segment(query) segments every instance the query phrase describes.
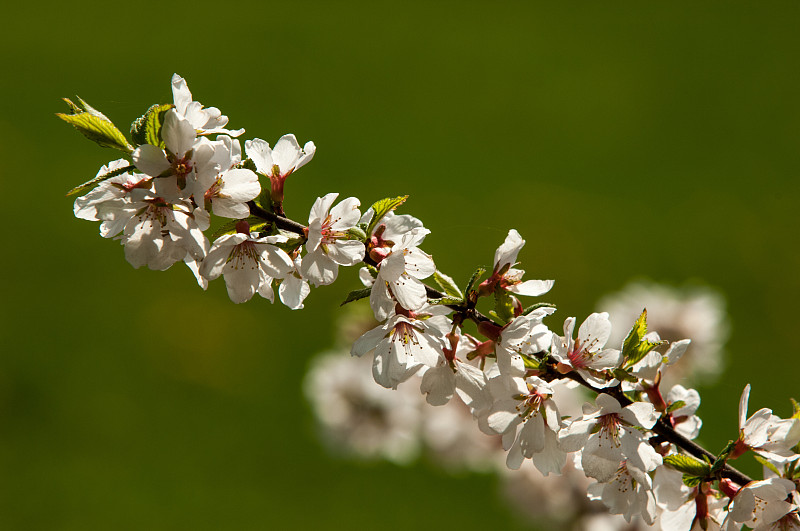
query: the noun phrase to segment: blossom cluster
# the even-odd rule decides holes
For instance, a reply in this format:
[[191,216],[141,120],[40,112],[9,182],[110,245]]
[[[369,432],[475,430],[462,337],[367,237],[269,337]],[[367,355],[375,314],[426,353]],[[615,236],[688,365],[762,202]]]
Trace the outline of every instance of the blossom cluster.
[[[293,135],[284,135],[273,147],[259,138],[246,141],[243,152],[238,139],[245,131],[227,129],[228,118],[215,108],[205,108],[193,99],[184,79],[176,74],[172,80],[174,103],[153,106],[131,126],[132,143],[103,115],[84,102],[60,117],[102,145],[118,149],[127,156],[104,165],[96,177],[75,190],[89,192],[75,200],[74,213],[78,218],[100,222],[101,237],[119,239],[132,266],[163,270],[184,261],[205,290],[209,282],[223,275],[231,300],[241,304],[257,294],[273,302],[275,290],[285,306],[299,310],[313,288],[334,283],[342,266],[361,266],[358,275],[365,287],[349,294],[345,303],[365,298],[378,324],[353,341],[351,355],[369,360],[374,381],[388,390],[416,384],[431,407],[459,401],[482,432],[499,440],[508,469],[520,469],[526,462],[546,477],[573,468],[589,478],[588,495],[627,520],[668,529],[800,528],[799,470],[800,412],[784,420],[765,408],[747,417],[749,386],[742,395],[738,436],[719,454],[710,454],[692,442],[701,429],[698,392],[678,385],[662,389],[663,374],[686,353],[690,339],[665,340],[649,329],[645,309],[621,341],[611,341],[612,325],[608,312],[596,312],[581,320],[568,316],[551,329],[556,307],[542,301],[524,307],[521,299],[540,297],[550,291],[555,281],[526,279],[517,259],[526,241],[512,228],[495,252],[491,270],[478,268],[463,289],[449,276],[438,270],[432,256],[421,248],[429,231],[416,216],[395,213],[407,197],[378,200],[362,213],[360,200],[351,196],[338,202],[335,191],[316,198],[305,224],[287,218],[284,209],[286,178],[311,160],[317,148],[311,141],[301,147]],[[596,395],[574,415],[565,414],[556,392],[566,381]],[[727,463],[752,451],[772,475],[754,482]],[[217,216],[225,220],[212,232]]]

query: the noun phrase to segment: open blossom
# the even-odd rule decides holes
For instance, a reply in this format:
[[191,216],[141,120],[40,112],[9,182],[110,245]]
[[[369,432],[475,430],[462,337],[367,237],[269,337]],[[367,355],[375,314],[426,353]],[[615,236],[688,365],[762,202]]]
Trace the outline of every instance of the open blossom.
[[414,374],[424,365],[428,367],[436,367],[443,357],[444,337],[451,327],[449,320],[442,315],[448,309],[440,307],[425,308],[424,313],[406,312],[398,313],[379,326],[363,334],[352,346],[351,354],[360,357],[367,353],[374,351],[373,374],[376,382],[387,388],[394,388]]
[[248,140],[245,144],[245,152],[255,165],[258,172],[268,177],[271,183],[271,196],[273,201],[277,203],[276,207],[280,207],[284,199],[284,184],[289,175],[310,161],[314,156],[316,148],[313,142],[309,141],[301,148],[294,135],[288,134],[281,137],[272,149],[268,143],[261,139]]
[[360,241],[348,239],[350,230],[357,224],[361,214],[358,208],[360,204],[358,198],[350,197],[331,207],[339,193],[329,193],[315,201],[310,213],[306,246],[307,253],[303,261],[301,272],[303,276],[316,286],[330,284],[337,279],[339,265],[350,266],[363,261],[366,246]]
[[772,409],[762,408],[748,418],[747,412],[750,390],[750,385],[746,384],[740,399],[739,412],[739,436],[732,457],[738,456],[750,449],[767,459],[777,463],[783,463],[800,458],[792,449],[800,440],[800,419],[795,418],[783,419],[772,414]]
[[656,516],[656,503],[652,488],[652,480],[648,474],[634,467],[629,465],[627,461],[622,461],[619,465],[616,473],[610,481],[595,483],[589,486],[588,491],[589,498],[602,501],[612,514],[621,514],[628,523],[635,516],[640,516],[647,525],[652,525]]
[[621,462],[627,460],[628,465],[645,472],[651,471],[662,464],[662,458],[652,447],[645,436],[638,428],[651,429],[655,424],[659,416],[651,403],[635,402],[623,408],[616,399],[604,393],[597,396],[595,405],[585,404],[582,417],[571,421],[558,433],[562,448],[566,451],[582,451],[582,466],[586,474],[603,483],[613,478]]
[[611,325],[606,312],[590,314],[580,327],[576,341],[572,337],[576,318],[570,317],[564,323],[564,338],[555,338],[553,342],[552,356],[559,362],[559,370],[567,372],[574,369],[588,382],[594,386],[600,388],[608,387],[616,383],[616,379],[607,379],[602,371],[620,366],[622,359],[622,353],[615,349],[604,348],[608,340],[611,330]]
[[232,131],[224,128],[228,122],[228,117],[222,114],[220,110],[214,107],[204,108],[199,102],[194,101],[185,79],[175,73],[171,80],[174,103],[176,112],[190,123],[198,134],[205,135],[222,133],[237,137],[244,133],[244,129]]
[[522,376],[526,371],[522,356],[542,352],[548,349],[551,345],[553,334],[541,320],[555,311],[553,308],[539,308],[528,314],[518,316],[499,332],[495,350],[498,368],[501,374],[507,377],[516,376]]
[[189,199],[193,194],[196,199],[202,197],[208,186],[216,177],[221,167],[220,161],[229,158],[223,142],[212,142],[205,138],[198,139],[196,131],[191,123],[180,115],[173,108],[166,113],[161,133],[166,147],[166,151],[149,144],[140,145],[132,154],[133,163],[141,172],[154,177],[155,189],[158,195],[172,202]]
[[280,237],[274,236],[260,238],[249,232],[249,226],[242,220],[237,226],[237,233],[222,236],[216,240],[200,268],[200,274],[211,281],[223,274],[231,301],[237,303],[247,302],[256,292],[273,302],[274,297],[272,282],[274,278],[283,278],[294,268],[293,262],[284,251],[273,245]]
[[695,487],[690,487],[684,484],[682,472],[662,465],[656,469],[653,481],[653,489],[659,511],[658,525],[662,531],[719,531],[726,513],[727,499],[719,492],[712,489],[708,483],[703,483]]
[[421,280],[435,273],[435,266],[431,256],[423,252],[417,247],[430,231],[423,228],[414,228],[408,232],[393,246],[386,253],[378,265],[378,274],[372,287],[370,298],[370,304],[378,320],[386,319],[394,306],[396,301],[403,308],[410,311],[419,311],[427,302],[427,294],[425,286]]
[[772,528],[771,525],[797,509],[796,505],[786,501],[789,494],[796,490],[797,486],[789,479],[774,477],[764,480],[751,482],[739,489],[733,497],[729,511],[723,526],[724,531],[739,530],[742,524],[759,531]]
[[219,149],[217,158],[221,172],[215,176],[209,173],[204,175],[206,181],[198,183],[197,191],[198,197],[201,190],[206,208],[210,206],[215,215],[236,219],[243,219],[250,215],[250,210],[246,203],[258,197],[261,191],[261,187],[257,175],[249,169],[235,167],[241,160],[241,147],[238,140],[229,137],[225,135],[220,135],[216,142],[223,145],[224,149]]
[[442,348],[443,356],[434,367],[427,368],[423,374],[420,390],[426,397],[427,402],[434,406],[440,406],[449,402],[455,393],[471,411],[482,410],[490,406],[491,398],[486,390],[487,382],[486,374],[478,368],[464,361],[472,348],[472,344],[451,332],[445,335],[451,346]]
[[202,231],[208,228],[208,215],[200,209],[194,209],[190,203],[183,201],[170,203],[155,195],[151,190],[136,188],[123,199],[118,200],[118,209],[109,204],[104,205],[109,211],[98,211],[99,216],[113,215],[113,221],[120,223],[125,220],[120,239],[125,248],[126,259],[136,268],[146,265],[151,269],[162,270],[169,268],[173,263],[183,260],[188,253],[195,260],[202,259],[208,251],[208,241]]
[[506,379],[501,377],[492,378],[490,389],[496,400],[486,416],[486,423],[494,432],[503,435],[503,447],[510,450],[507,456],[507,467],[518,470],[525,458],[530,458],[541,473],[547,475],[551,472],[560,473],[566,461],[566,452],[559,446],[557,433],[562,426],[561,418],[557,407],[552,399],[553,391],[551,386],[536,376],[525,378]]
[[535,280],[521,281],[524,271],[512,268],[516,263],[517,255],[526,242],[515,229],[511,229],[504,242],[495,252],[493,272],[489,279],[485,280],[480,286],[481,291],[487,294],[491,293],[497,288],[519,295],[532,296],[539,296],[549,291],[554,284],[554,280]]

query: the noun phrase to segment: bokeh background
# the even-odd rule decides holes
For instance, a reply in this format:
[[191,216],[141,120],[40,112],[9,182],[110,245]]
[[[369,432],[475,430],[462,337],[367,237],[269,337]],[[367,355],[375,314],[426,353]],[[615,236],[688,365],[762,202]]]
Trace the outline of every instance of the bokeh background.
[[797,302],[800,292],[797,222],[800,102],[799,6],[796,2],[538,5],[525,2],[319,2],[167,3],[142,0],[132,3],[18,3],[4,8],[0,126],[4,287],[0,311],[0,527],[7,529],[337,529],[528,528],[498,498],[493,475],[451,476],[424,460],[409,467],[348,462],[331,457],[319,441],[300,383],[311,356],[331,344],[339,301],[357,283],[355,270],[344,272],[339,284],[312,292],[302,313],[260,300],[234,306],[219,280],[204,294],[180,263],[165,273],[132,269],[117,244],[97,237],[97,225],[75,219],[66,190],[90,177],[117,154],[91,144],[53,115],[66,109],[59,98],[78,94],[124,129],[152,103],[171,101],[170,75],[184,75],[197,100],[220,108],[245,135],[274,141],[287,131],[318,144],[317,156],[288,182],[286,212],[302,222],[316,196],[335,191],[370,202],[389,195],[411,194],[404,211],[418,215],[432,231],[425,245],[441,269],[464,282],[476,265],[486,264],[511,226],[529,241],[521,257],[531,278],[556,278],[549,300],[558,303],[560,318],[591,313],[598,298],[640,276],[667,283],[708,282],[725,292],[732,319],[728,367],[714,387],[702,387],[703,443],[716,450],[735,434],[737,398],[746,382],[754,384],[751,405],[789,414],[788,396],[798,393]]

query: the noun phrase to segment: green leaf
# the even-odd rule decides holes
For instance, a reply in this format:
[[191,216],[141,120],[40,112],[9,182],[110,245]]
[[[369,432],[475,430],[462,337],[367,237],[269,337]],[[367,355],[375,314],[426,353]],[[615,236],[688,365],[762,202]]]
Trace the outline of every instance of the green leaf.
[[[241,220],[232,220],[225,223],[221,226],[211,235],[210,239],[214,240],[224,235],[232,234],[236,233],[236,224]],[[258,232],[265,228],[270,223],[260,218],[254,216],[250,216],[244,220],[249,224],[251,232]]]
[[368,288],[364,288],[352,291],[347,295],[346,299],[342,302],[340,306],[342,306],[348,303],[361,299],[369,297],[371,292],[371,288],[367,287]]
[[696,487],[702,482],[702,478],[694,476],[687,474],[683,474],[682,479],[683,483],[687,486],[691,488]]
[[556,308],[556,304],[545,302],[539,302],[529,306],[523,310],[522,315],[527,315],[536,310],[540,308],[545,307]]
[[348,230],[347,235],[349,240],[356,240],[361,242],[365,242],[367,238],[365,231],[358,227],[353,227]]
[[791,398],[790,399],[793,409],[793,414],[791,418],[800,418],[800,403],[798,403],[795,399]]
[[374,203],[371,208],[373,209],[374,214],[365,232],[367,235],[371,235],[376,227],[377,227],[381,219],[389,212],[395,209],[406,201],[409,195],[392,198],[385,198]]
[[647,333],[647,312],[645,308],[636,321],[623,343],[623,355],[625,359],[625,367],[631,367],[642,359],[654,348],[664,343],[664,341],[653,342],[644,339]]
[[502,323],[508,323],[514,319],[514,308],[516,299],[511,294],[504,290],[499,289],[494,292],[495,302],[495,314],[500,318]]
[[637,378],[621,368],[614,368],[611,372],[615,378],[621,381],[626,381],[634,383],[638,382],[638,378]]
[[433,274],[433,278],[445,294],[453,298],[463,299],[464,295],[463,294],[453,279],[449,276],[437,270]]
[[528,356],[522,355],[523,362],[526,369],[530,369],[537,370],[540,368],[540,362],[536,359]]
[[686,405],[685,401],[679,400],[678,400],[669,405],[666,411],[667,413],[671,413],[683,407]]
[[369,264],[365,264],[365,266],[374,280],[378,275],[378,269],[373,266]]
[[84,192],[93,188],[102,182],[112,177],[120,175],[128,171],[135,169],[135,166],[130,165],[106,173],[98,176],[68,191],[66,195],[69,196]]
[[730,440],[725,447],[716,458],[713,465],[711,467],[711,473],[713,474],[724,468],[725,465],[730,454],[735,447],[736,443],[732,440]]
[[711,472],[711,467],[706,463],[688,455],[678,454],[674,454],[663,457],[664,464],[683,473],[702,478],[707,477]]
[[71,114],[59,113],[55,115],[72,125],[86,137],[103,147],[109,147],[130,153],[134,150],[125,137],[115,125],[104,115],[79,98],[80,106],[65,98],[63,100],[70,106]]
[[753,456],[759,463],[766,467],[773,472],[778,476],[782,476],[782,474],[776,466],[772,463],[759,455],[754,453]]
[[459,298],[449,297],[443,297],[436,299],[429,299],[429,304],[434,305],[460,305],[463,303],[463,299]]
[[634,324],[632,328],[623,342],[623,355],[628,356],[643,339],[647,332],[647,325],[646,321],[647,313],[646,309],[644,309]]
[[480,266],[473,274],[469,280],[465,293],[468,295],[470,291],[472,291],[474,287],[477,282],[482,276],[486,271],[486,269]]
[[161,131],[165,115],[167,111],[175,106],[171,104],[155,104],[148,109],[145,114],[134,121],[131,125],[131,136],[134,142],[139,145],[148,144],[161,148],[165,148],[165,144],[162,138]]

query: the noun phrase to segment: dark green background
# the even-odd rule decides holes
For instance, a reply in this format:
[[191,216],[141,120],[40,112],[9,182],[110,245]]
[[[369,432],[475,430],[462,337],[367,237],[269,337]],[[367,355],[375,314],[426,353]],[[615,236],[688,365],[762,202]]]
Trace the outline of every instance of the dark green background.
[[463,281],[476,265],[488,263],[508,229],[515,226],[529,242],[520,256],[531,278],[556,278],[550,297],[561,309],[553,327],[569,315],[586,316],[599,296],[640,275],[671,284],[701,278],[727,294],[733,325],[728,369],[714,388],[702,389],[703,442],[715,450],[735,435],[737,399],[746,381],[754,384],[751,410],[765,405],[787,415],[789,394],[798,394],[796,303],[800,290],[797,236],[799,83],[797,2],[672,2],[644,8],[640,2],[549,7],[520,2],[360,3],[319,2],[181,3],[143,1],[123,4],[17,4],[4,8],[0,128],[3,234],[0,383],[0,526],[6,529],[344,529],[523,528],[497,498],[492,476],[449,477],[426,463],[407,468],[359,465],[328,458],[318,441],[300,383],[310,356],[331,343],[338,302],[357,282],[351,269],[337,285],[313,291],[301,313],[261,300],[234,306],[219,280],[204,294],[183,265],[164,273],[131,269],[117,243],[97,237],[97,225],[74,219],[66,190],[90,177],[116,153],[95,147],[53,116],[66,108],[58,98],[78,94],[125,128],[152,103],[171,101],[170,75],[183,74],[198,101],[221,108],[234,126],[272,142],[287,131],[318,144],[317,156],[287,184],[286,212],[302,222],[316,196],[332,191],[358,196],[364,204],[388,195],[411,194],[406,208],[433,230],[425,245],[441,269]]

